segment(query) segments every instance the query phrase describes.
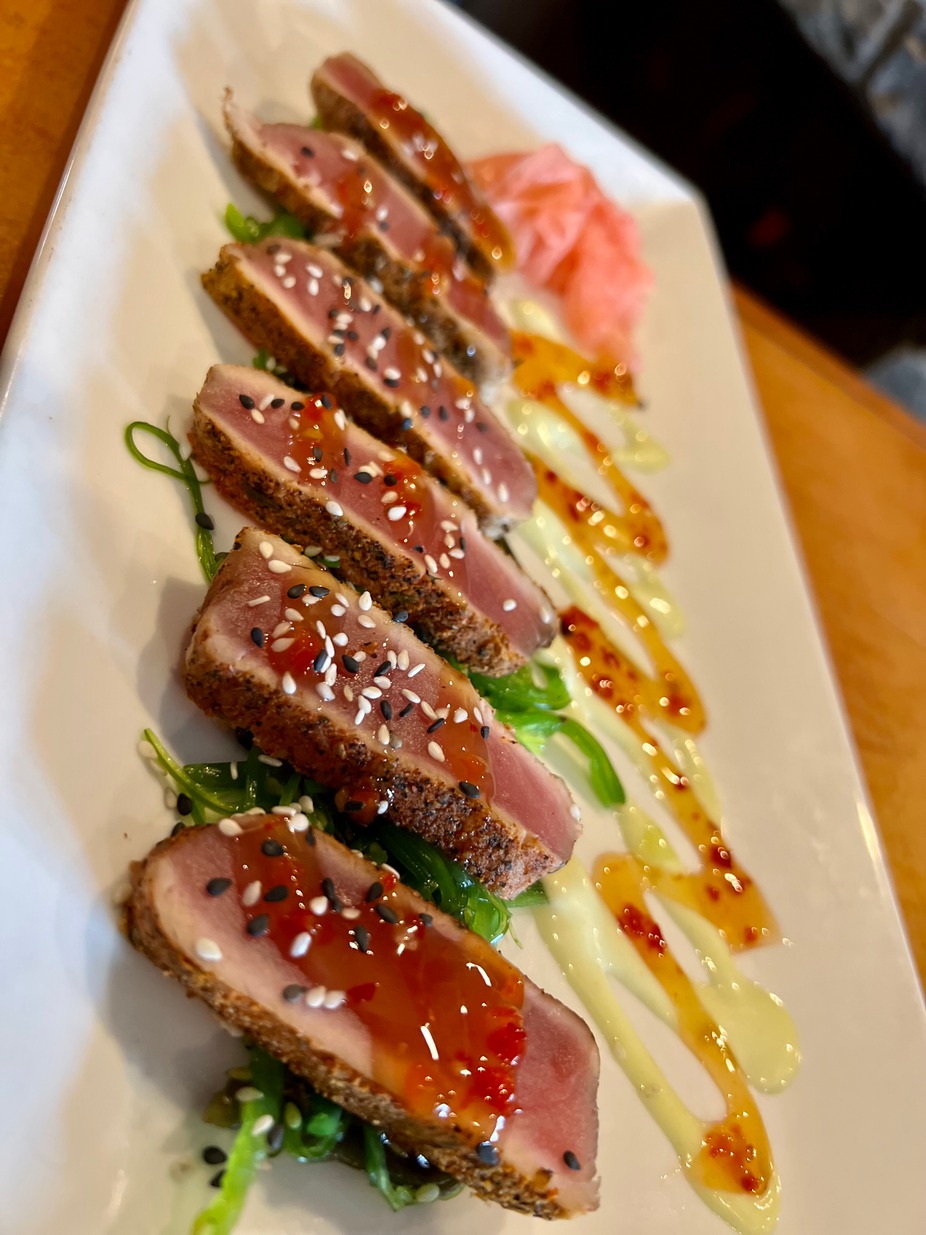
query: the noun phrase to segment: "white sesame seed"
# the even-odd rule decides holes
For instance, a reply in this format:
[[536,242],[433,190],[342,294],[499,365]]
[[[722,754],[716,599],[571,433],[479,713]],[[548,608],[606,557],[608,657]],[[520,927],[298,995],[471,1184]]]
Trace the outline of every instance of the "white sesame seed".
[[[288,695],[292,695],[296,693],[297,687],[295,680],[290,672],[286,671],[283,675],[281,681],[281,687],[284,693]],[[285,641],[281,640],[276,642],[285,642],[288,647],[290,641]]]
[[320,546],[308,546],[303,549],[303,555],[309,558],[313,558],[318,556],[321,554],[322,550]]
[[347,423],[345,415],[342,409],[336,408],[333,418],[337,426],[342,432],[346,431]]
[[363,611],[367,611],[371,609],[373,602],[369,591],[364,591],[360,596],[358,602],[359,608]]
[[401,376],[400,371],[393,366],[387,366],[383,372],[383,377],[388,380],[400,380]]
[[296,807],[289,805],[276,805],[271,808],[271,814],[286,817],[288,818],[296,813]]
[[329,907],[329,901],[323,894],[310,899],[308,905],[309,911],[318,916],[323,916],[327,911]]
[[248,607],[256,607],[264,604],[270,602],[270,596],[265,594],[252,599],[247,602]]
[[157,753],[155,748],[151,742],[147,740],[141,740],[138,744],[137,749],[140,756],[146,759],[153,760],[157,759]]
[[[337,664],[331,663],[325,673],[324,681],[332,688],[337,678]],[[327,644],[331,642],[332,646],[329,655],[334,657],[333,645],[333,641],[326,639],[326,651],[327,649]]]
[[432,740],[428,744],[428,752],[431,756],[433,758],[439,762],[444,762],[444,753],[440,745],[436,742]]
[[355,697],[353,689],[349,684],[345,684],[343,688],[343,694],[345,699],[349,702],[353,702]]
[[361,696],[364,698],[372,700],[378,699],[382,697],[382,692],[377,686],[369,686],[362,689]]
[[328,473],[328,469],[324,467],[315,467],[309,470],[309,477],[312,479],[319,480],[327,478]]
[[338,518],[343,516],[343,510],[339,503],[333,500],[329,500],[325,505],[325,510],[334,517]]
[[229,818],[224,818],[218,822],[219,831],[224,835],[229,837],[239,835],[243,830],[236,820]]
[[323,269],[315,263],[306,263],[305,269],[308,274],[315,278],[322,278],[324,273]]
[[282,620],[274,629],[270,638],[278,638],[283,634],[290,631],[291,627],[290,623],[283,621]]
[[479,466],[481,466],[483,462],[483,453],[481,447],[478,446],[474,448],[472,455],[474,462]]
[[464,559],[465,555],[464,549],[456,548],[449,549],[449,557],[458,560]]
[[285,266],[277,262],[274,266],[274,273],[276,277],[281,278],[286,275],[286,271]]
[[502,608],[504,612],[511,612],[517,608],[517,603],[515,599],[510,598],[503,601]]
[[327,682],[322,681],[317,683],[315,687],[316,692],[323,701],[330,702],[334,700],[335,696],[333,691]]
[[397,661],[397,657],[395,651],[389,647],[386,652],[386,657],[393,669],[396,667]]
[[292,833],[302,833],[307,831],[309,826],[309,820],[304,812],[298,811],[289,818],[287,826]]
[[293,429],[294,431],[300,429],[301,421],[295,416],[289,416],[288,421],[289,427]]
[[344,605],[335,604],[331,606],[330,611],[331,615],[337,618],[343,617],[346,611]]
[[305,995],[305,1002],[311,1008],[321,1008],[327,992],[326,987],[318,985],[311,988]]
[[286,608],[283,615],[292,623],[304,621],[304,616],[300,611],[293,608]]
[[231,778],[233,781],[237,781],[238,777],[238,761],[232,761],[229,766]]
[[319,289],[319,284],[317,278],[310,278],[307,283],[307,291],[310,296],[314,297],[318,295]]
[[388,489],[381,497],[381,504],[388,506],[398,501],[398,494],[392,489]]
[[387,690],[391,688],[392,684],[391,680],[387,677],[381,676],[375,676],[372,683],[383,690]]
[[446,553],[441,553],[438,560],[441,567],[447,570],[450,566],[450,559]]
[[509,501],[510,493],[508,486],[503,481],[498,485],[497,494],[500,501],[505,502]]
[[384,814],[388,810],[389,804],[388,799],[381,799],[377,804],[376,813],[379,815]]
[[358,699],[358,707],[363,713],[365,715],[370,713],[372,709],[372,705],[370,701],[362,695]]
[[391,507],[387,513],[387,517],[389,520],[394,522],[399,520],[407,514],[407,507],[403,505],[397,505]]
[[492,475],[488,468],[483,467],[481,471],[482,480],[486,486],[490,485],[492,480]]
[[239,1088],[235,1093],[235,1097],[239,1103],[244,1103],[252,1101],[258,1101],[264,1097],[264,1092],[255,1087],[246,1085]]
[[429,720],[433,720],[436,719],[437,713],[427,700],[423,700],[420,705],[422,711]]
[[277,559],[270,559],[267,564],[269,570],[273,573],[278,574],[289,573],[292,569],[292,565]]
[[345,992],[337,990],[330,990],[325,994],[322,1006],[326,1009],[333,1010],[340,1006],[344,1001],[346,997]]
[[307,932],[303,931],[296,935],[289,949],[289,955],[293,958],[300,958],[306,954],[311,944],[311,935]]
[[438,569],[437,563],[433,556],[429,554],[425,554],[424,559],[427,569],[432,574],[436,574]]
[[245,888],[242,894],[242,903],[247,907],[251,907],[259,901],[262,891],[262,883],[258,880],[253,880]]
[[290,275],[282,280],[282,287],[286,289],[290,289],[296,286],[296,280],[295,276]]
[[403,648],[399,653],[397,659],[397,668],[403,671],[408,669],[410,659],[408,651]]
[[288,252],[278,252],[276,255],[276,261],[280,264],[284,265],[289,263],[292,259],[292,254]]
[[414,677],[426,667],[424,662],[420,662],[408,671],[408,678],[410,679]]
[[273,545],[267,541],[262,541],[259,545],[259,551],[265,560],[269,560],[273,554]]
[[[273,1114],[266,1113],[259,1116],[254,1122],[251,1129],[251,1133],[255,1137],[263,1136],[272,1129],[274,1122]],[[290,280],[285,280],[284,285],[288,282]]]
[[254,422],[258,424],[265,424],[265,417],[259,409],[253,408],[250,413]]
[[464,722],[468,717],[468,713],[466,709],[459,707],[454,711],[453,718],[454,723],[458,724]]
[[282,767],[282,760],[272,756],[262,754],[258,756],[258,761],[268,766],[277,768]]
[[360,614],[357,619],[360,626],[366,629],[374,629],[376,625],[375,620],[366,614]]
[[384,722],[379,728],[377,732],[377,740],[384,745],[388,745],[390,740],[390,734],[387,726]]
[[358,710],[354,717],[353,722],[356,727],[360,726],[368,713],[362,708],[358,706]]
[[296,640],[290,636],[285,638],[276,638],[271,644],[271,650],[275,652],[282,652],[287,650]]
[[321,639],[325,639],[327,635],[327,632],[323,621],[320,619],[316,621],[316,631]]
[[357,908],[352,906],[348,906],[341,911],[341,915],[344,919],[352,921],[358,919],[360,916],[360,910]]
[[420,697],[414,692],[404,687],[401,692],[404,697],[410,702],[417,704],[421,703]]
[[201,937],[196,940],[195,947],[195,952],[199,959],[205,962],[218,962],[223,959],[223,955],[217,943],[213,940],[207,937]]
[[344,632],[339,632],[333,636],[333,643],[341,647],[346,646],[348,642],[348,635]]
[[263,396],[258,405],[258,409],[261,411],[265,411],[273,400],[274,395],[271,391]]
[[473,714],[474,718],[481,727],[484,723],[483,716],[480,709],[478,705],[473,707]]
[[475,418],[475,409],[470,406],[464,410],[464,422],[468,424],[472,423]]
[[581,810],[577,803],[573,803],[570,807],[570,815],[577,822],[581,820]]
[[314,812],[314,802],[311,796],[303,794],[298,800],[299,804],[308,815]]

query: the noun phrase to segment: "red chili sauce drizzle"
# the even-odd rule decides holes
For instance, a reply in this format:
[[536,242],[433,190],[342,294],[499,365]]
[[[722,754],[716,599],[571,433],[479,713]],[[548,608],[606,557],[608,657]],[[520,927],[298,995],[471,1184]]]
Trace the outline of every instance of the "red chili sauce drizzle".
[[[226,839],[233,852],[234,877],[239,897],[253,880],[261,881],[261,897],[243,912],[242,932],[262,914],[269,920],[262,934],[302,974],[306,987],[320,986],[345,993],[341,1012],[320,1011],[313,1015],[344,1015],[344,1007],[367,1028],[372,1043],[371,1080],[396,1095],[412,1116],[429,1119],[438,1116],[470,1128],[480,1140],[489,1140],[517,1110],[516,1071],[526,1043],[521,1012],[524,996],[522,976],[479,936],[460,931],[450,936],[428,924],[419,912],[407,912],[408,895],[391,872],[379,869],[362,892],[344,887],[336,875],[328,886],[328,908],[320,916],[308,907],[314,898],[326,896],[325,840],[309,845],[304,834],[291,833],[282,819]],[[309,933],[312,943],[303,957],[291,959],[288,952],[297,934]],[[268,891],[286,888],[285,900],[267,900]],[[344,917],[344,909],[357,910],[357,917]]]

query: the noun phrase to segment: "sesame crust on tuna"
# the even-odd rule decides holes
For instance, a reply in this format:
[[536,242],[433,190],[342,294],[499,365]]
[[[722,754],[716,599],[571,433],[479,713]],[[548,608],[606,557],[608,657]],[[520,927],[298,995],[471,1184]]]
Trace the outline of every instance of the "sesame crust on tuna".
[[[445,303],[445,298],[435,295],[426,272],[412,269],[390,253],[373,233],[340,238],[334,249],[347,263],[365,277],[379,279],[387,298],[406,313],[455,368],[479,384],[499,382],[509,374],[512,366],[511,357],[498,349],[474,324],[461,321]],[[308,193],[299,190],[270,163],[251,150],[232,133],[232,159],[245,178],[270,195],[305,226],[310,235],[337,230],[337,221],[322,207],[313,203]]]
[[359,372],[345,366],[306,339],[276,303],[247,278],[236,259],[236,246],[227,245],[222,249],[214,267],[202,274],[202,284],[218,306],[256,346],[267,349],[297,380],[310,390],[331,390],[352,418],[386,442],[403,446],[413,458],[465,500],[475,512],[485,533],[495,537],[510,529],[513,520],[504,503],[490,505],[481,489],[473,484],[468,471],[437,452],[423,435],[417,433],[399,403],[391,401]]
[[386,1092],[332,1054],[275,1017],[269,1010],[239,992],[177,950],[171,942],[153,902],[148,873],[154,859],[171,847],[186,844],[195,836],[196,829],[187,829],[159,844],[143,862],[134,864],[131,873],[131,893],[124,909],[127,938],[165,974],[178,980],[190,995],[197,995],[225,1022],[240,1029],[299,1076],[308,1080],[320,1093],[376,1127],[384,1127],[396,1144],[412,1153],[421,1153],[438,1168],[469,1185],[479,1196],[528,1215],[548,1219],[570,1216],[547,1191],[551,1173],[542,1169],[527,1178],[505,1163],[489,1164],[482,1160],[474,1137],[458,1127],[414,1119]]
[[258,456],[237,451],[226,434],[195,408],[191,438],[196,459],[208,471],[221,495],[264,527],[270,510],[274,530],[285,538],[304,544],[322,544],[330,554],[340,554],[340,573],[359,590],[370,589],[382,606],[395,612],[405,608],[427,641],[452,653],[463,665],[490,675],[510,674],[526,662],[497,624],[468,605],[454,604],[443,588],[427,575],[421,576],[401,555],[390,553],[386,544],[365,535],[347,519],[333,520],[320,505],[294,485],[284,485],[260,463]]

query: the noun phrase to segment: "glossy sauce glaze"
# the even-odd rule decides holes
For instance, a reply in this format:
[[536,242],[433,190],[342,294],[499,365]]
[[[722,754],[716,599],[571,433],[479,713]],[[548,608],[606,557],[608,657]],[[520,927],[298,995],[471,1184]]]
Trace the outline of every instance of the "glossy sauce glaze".
[[306,994],[324,987],[328,1008],[346,1008],[363,1026],[372,1042],[389,1045],[371,1053],[371,1079],[401,1100],[411,1115],[457,1122],[483,1140],[491,1140],[516,1109],[516,1074],[525,1039],[521,1013],[525,991],[520,973],[477,935],[434,928],[430,913],[408,911],[408,897],[391,871],[379,868],[362,895],[339,875],[332,879],[324,858],[327,847],[311,830],[295,834],[279,816],[259,827],[247,827],[222,841],[229,851],[235,892],[241,904],[242,937],[269,944],[300,971]]
[[[545,878],[551,904],[540,929],[642,1095],[680,1155],[688,1179],[707,1203],[741,1231],[772,1230],[776,1219],[779,1187],[767,1134],[747,1077],[725,1025],[736,1026],[745,1057],[762,1061],[762,1087],[774,1089],[790,1080],[797,1062],[793,1025],[776,999],[734,970],[728,954],[780,939],[777,925],[756,883],[730,852],[706,787],[700,794],[690,776],[698,761],[687,751],[684,763],[668,754],[654,729],[669,733],[677,752],[706,726],[704,709],[693,682],[615,568],[616,555],[662,561],[668,550],[663,527],[644,499],[619,472],[605,444],[581,422],[559,393],[562,383],[593,386],[620,405],[632,401],[632,388],[609,362],[593,365],[560,343],[516,331],[513,346],[520,361],[513,378],[520,392],[575,434],[591,464],[624,504],[623,517],[571,486],[547,461],[532,457],[539,490],[542,533],[527,535],[573,596],[585,586],[644,648],[656,672],[646,675],[600,623],[576,603],[560,611],[563,646],[581,690],[572,692],[580,712],[582,694],[607,710],[659,802],[684,835],[697,859],[694,870],[685,868],[654,823],[639,825],[629,804],[617,814],[627,852],[601,853],[588,880],[574,859],[564,872]],[[721,1092],[725,1112],[718,1121],[699,1121],[673,1093],[625,1022],[613,993],[597,970],[607,969],[596,905],[604,906],[623,943],[649,977],[649,986],[638,974],[629,985],[665,1019]],[[699,949],[707,966],[714,955],[737,975],[720,992],[694,984],[676,960],[646,898],[653,895]],[[748,1024],[766,1026],[769,1046],[749,1042]],[[548,545],[560,536],[573,548],[565,556]],[[594,726],[598,712],[586,709],[586,721]],[[562,577],[574,570],[584,581]]]

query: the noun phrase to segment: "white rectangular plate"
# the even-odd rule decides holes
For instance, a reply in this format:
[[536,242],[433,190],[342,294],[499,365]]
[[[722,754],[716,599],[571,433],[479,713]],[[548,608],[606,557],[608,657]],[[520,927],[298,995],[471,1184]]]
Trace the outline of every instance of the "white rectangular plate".
[[[201,1164],[176,1183],[177,1165],[205,1138],[196,1113],[235,1050],[206,1015],[129,948],[118,932],[110,895],[128,865],[163,834],[168,817],[134,744],[149,723],[186,759],[223,753],[226,740],[185,701],[175,671],[185,628],[202,594],[182,494],[128,459],[122,426],[138,417],[181,427],[209,364],[247,358],[251,351],[208,301],[198,282],[224,237],[219,216],[228,200],[257,205],[230,166],[218,115],[222,87],[270,117],[308,117],[307,76],[324,55],[349,48],[424,108],[466,157],[558,140],[637,215],[657,286],[640,341],[648,423],[674,457],[671,468],[643,484],[666,521],[673,553],[665,575],[689,618],[681,651],[708,703],[711,721],[703,744],[720,786],[731,844],[765,889],[789,943],[748,957],[748,971],[783,997],[798,1025],[805,1062],[793,1089],[762,1102],[783,1183],[780,1235],[845,1235],[926,1230],[926,1039],[921,998],[733,333],[709,224],[697,196],[630,143],[445,7],[403,0],[135,0],[92,103],[67,181],[4,356],[0,465],[3,578],[0,637],[7,656],[0,724],[0,845],[6,955],[0,1053],[3,1075],[0,1229],[7,1235],[143,1235],[183,1229],[204,1194]],[[579,1222],[581,1232],[716,1235],[726,1228],[689,1191],[671,1151],[605,1050],[602,1077],[601,1211]],[[530,1221],[469,1199],[392,1216],[362,1180],[339,1167],[281,1166],[256,1187],[241,1233],[516,1231]],[[577,1002],[523,917],[521,965],[568,1003]],[[591,817],[581,851],[586,859],[616,842],[613,821]],[[220,547],[241,521],[226,510],[219,521]]]

